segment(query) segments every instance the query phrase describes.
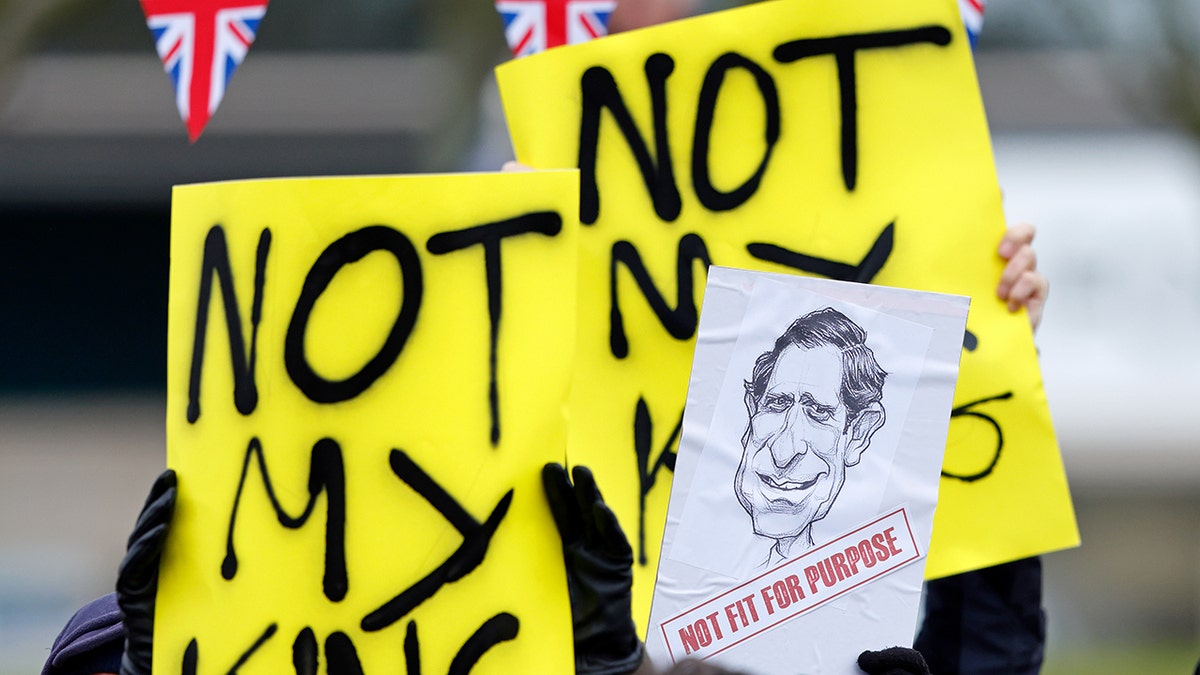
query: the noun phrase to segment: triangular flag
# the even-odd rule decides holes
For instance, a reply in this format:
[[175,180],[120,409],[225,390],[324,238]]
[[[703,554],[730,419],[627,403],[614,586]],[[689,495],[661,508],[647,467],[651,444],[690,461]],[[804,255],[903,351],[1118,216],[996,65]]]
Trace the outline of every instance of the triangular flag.
[[609,17],[616,5],[616,0],[496,0],[495,5],[502,18],[507,42],[515,57],[530,55],[559,45],[580,43],[606,35]]
[[197,140],[220,103],[235,69],[241,64],[254,40],[259,24],[266,12],[268,0],[139,0],[154,38],[158,54],[174,84],[176,103],[192,143]]
[[976,44],[982,28],[983,18],[987,0],[958,0],[961,15],[963,19],[968,35],[969,43],[973,48]]

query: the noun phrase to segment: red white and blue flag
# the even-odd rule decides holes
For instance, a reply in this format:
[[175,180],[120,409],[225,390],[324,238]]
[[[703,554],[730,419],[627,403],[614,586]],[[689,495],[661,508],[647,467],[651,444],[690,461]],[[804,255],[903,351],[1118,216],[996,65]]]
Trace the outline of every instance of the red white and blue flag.
[[973,48],[975,46],[982,28],[983,22],[983,17],[987,0],[958,0],[961,15],[966,28],[970,44]]
[[559,45],[581,43],[607,34],[608,19],[616,4],[616,0],[496,0],[495,5],[503,20],[506,39],[514,56],[519,57],[537,53]]
[[192,143],[197,140],[220,103],[233,73],[242,62],[255,38],[259,24],[266,12],[268,0],[140,0],[148,25],[154,37],[158,54],[174,85],[176,104]]

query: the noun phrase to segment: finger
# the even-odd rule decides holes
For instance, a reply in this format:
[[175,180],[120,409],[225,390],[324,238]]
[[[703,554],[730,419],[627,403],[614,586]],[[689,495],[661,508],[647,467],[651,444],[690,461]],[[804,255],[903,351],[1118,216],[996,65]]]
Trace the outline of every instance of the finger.
[[1036,271],[1025,271],[1013,283],[1008,295],[1007,300],[1010,311],[1014,311],[1033,302],[1044,301],[1048,294],[1048,279]]
[[156,477],[142,509],[144,511],[149,507],[151,503],[157,501],[161,495],[169,489],[177,486],[177,477],[174,469],[166,469]]
[[565,469],[561,464],[549,463],[542,468],[543,486],[555,524],[564,543],[578,540],[581,536],[582,519],[572,486]]
[[583,527],[583,534],[585,541],[592,542],[598,541],[599,533],[594,512],[595,504],[603,504],[603,498],[596,483],[594,476],[588,467],[581,465],[576,465],[573,469],[572,474],[575,486],[575,493],[580,512],[584,516]]
[[1005,259],[1009,259],[1021,248],[1030,245],[1034,238],[1036,231],[1033,225],[1029,223],[1022,222],[1010,226],[1006,231],[1002,238],[998,248],[998,252],[1001,257]]
[[148,591],[149,587],[156,584],[158,569],[167,534],[167,525],[161,524],[147,532],[144,536],[132,542],[118,569],[117,590],[123,595],[132,596]]
[[[168,527],[172,518],[177,499],[177,489],[171,480],[171,485],[167,488],[152,501],[147,503],[140,514],[127,543],[127,548],[132,547],[135,541],[145,536],[146,532],[155,527],[159,526]],[[150,496],[154,496],[153,489]]]
[[593,510],[593,517],[596,524],[597,533],[605,551],[615,557],[628,558],[632,564],[632,549],[623,531],[615,514],[605,503],[601,502],[594,505]]
[[916,675],[927,675],[931,672],[922,655],[914,649],[896,646],[876,651],[868,650],[861,653],[857,660],[859,667],[865,672],[872,675],[883,675],[891,673],[906,673]]
[[1018,279],[1027,273],[1036,273],[1037,260],[1033,248],[1029,246],[1023,246],[1014,253],[1005,266],[996,290],[997,295],[1003,300],[1009,300],[1011,296],[1013,287]]
[[519,162],[510,160],[505,162],[502,166],[502,172],[526,172],[534,170],[532,168]]
[[1027,311],[1031,326],[1034,330],[1038,327],[1049,290],[1048,280],[1041,274],[1032,271],[1024,273],[1014,284],[1007,301],[1009,311],[1017,311],[1023,306]]

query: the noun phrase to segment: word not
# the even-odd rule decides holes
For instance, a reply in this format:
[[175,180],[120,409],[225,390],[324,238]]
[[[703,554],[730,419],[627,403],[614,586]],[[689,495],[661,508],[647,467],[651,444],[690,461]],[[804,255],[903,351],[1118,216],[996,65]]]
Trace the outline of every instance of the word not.
[[[732,210],[749,200],[759,188],[780,135],[780,102],[774,79],[760,64],[744,56],[730,51],[714,60],[707,71],[696,105],[692,151],[692,179],[694,192],[703,206],[713,212]],[[600,214],[600,197],[596,170],[601,112],[607,108],[630,147],[656,214],[665,222],[674,222],[681,213],[682,203],[674,172],[667,120],[668,101],[666,83],[675,66],[673,57],[659,52],[647,57],[644,68],[650,92],[656,163],[643,136],[639,132],[610,71],[599,65],[585,71],[580,80],[581,108],[578,166],[581,180],[580,218],[585,225],[595,224]],[[907,29],[794,40],[778,45],[772,54],[776,62],[784,64],[815,56],[832,56],[836,62],[840,103],[841,162],[844,186],[850,191],[855,190],[858,163],[856,54],[862,50],[898,48],[925,43],[946,47],[951,41],[951,32],[943,26],[930,25]],[[709,171],[709,152],[715,112],[726,75],[737,68],[752,76],[759,91],[765,118],[765,146],[759,164],[740,186],[724,192],[712,184]]]
[[921,557],[904,509],[900,508],[869,523],[787,561],[749,581],[726,591],[664,622],[659,625],[673,662],[685,656],[703,659],[709,658],[786,620],[811,610],[907,564]]
[[[386,373],[399,358],[417,323],[424,292],[421,258],[411,240],[402,231],[383,225],[371,225],[344,235],[324,249],[311,266],[292,310],[282,350],[286,372],[293,383],[309,400],[323,405],[355,399]],[[304,345],[308,324],[317,301],[342,269],[378,250],[394,256],[403,282],[399,312],[382,346],[353,374],[337,381],[320,376],[312,366]],[[215,276],[222,299],[233,371],[235,408],[243,417],[253,413],[258,403],[256,372],[258,337],[272,236],[270,229],[262,229],[257,247],[248,349],[224,228],[215,224],[206,236],[201,266],[194,339],[190,369],[186,418],[192,425],[200,419],[201,387],[209,310]],[[478,245],[484,252],[490,329],[488,398],[491,412],[490,443],[497,445],[500,437],[497,355],[502,309],[501,241],[524,234],[558,235],[562,227],[562,216],[553,212],[533,212],[498,221],[435,234],[425,243],[429,254],[446,255]]]

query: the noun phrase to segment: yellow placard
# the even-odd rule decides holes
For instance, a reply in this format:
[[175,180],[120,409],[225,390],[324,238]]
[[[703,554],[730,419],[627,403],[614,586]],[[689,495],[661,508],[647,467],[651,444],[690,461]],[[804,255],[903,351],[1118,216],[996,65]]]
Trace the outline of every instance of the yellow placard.
[[167,419],[168,465],[178,473],[178,503],[161,569],[154,644],[154,672],[271,674],[286,672],[570,672],[572,633],[561,546],[540,484],[541,466],[564,459],[566,424],[563,406],[573,361],[578,179],[575,170],[504,174],[267,180],[178,186],[173,197],[170,287]]
[[592,467],[632,540],[638,557],[635,617],[647,617],[707,264],[808,274],[973,297],[945,467],[958,477],[944,479],[927,574],[934,577],[1073,545],[1079,540],[1059,454],[1043,395],[1027,318],[1009,314],[994,293],[1004,263],[995,252],[1005,226],[986,124],[967,41],[953,0],[857,3],[840,0],[778,0],[636,31],[509,62],[496,71],[518,160],[538,168],[575,167],[581,171],[581,242],[578,350],[570,408],[569,459]]

